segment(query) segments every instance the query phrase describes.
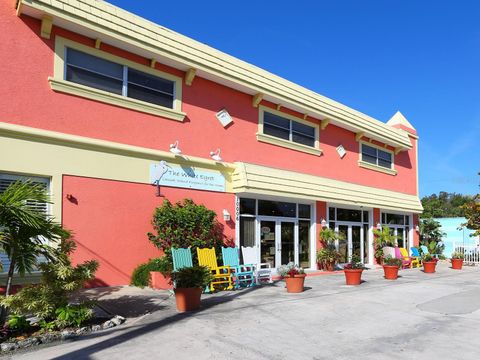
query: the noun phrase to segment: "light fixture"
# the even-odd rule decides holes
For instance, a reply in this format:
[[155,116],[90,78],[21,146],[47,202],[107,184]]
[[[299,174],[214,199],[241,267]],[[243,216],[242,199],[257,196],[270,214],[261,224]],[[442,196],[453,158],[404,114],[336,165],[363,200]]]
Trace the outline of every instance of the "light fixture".
[[380,229],[381,231],[382,227],[381,223],[377,223],[376,227],[379,231]]
[[327,223],[325,219],[323,218],[322,217],[321,223],[321,227],[324,228],[327,226]]
[[220,148],[216,148],[218,149],[215,151],[211,151],[210,154],[211,158],[216,161],[221,162],[222,160],[221,156],[220,155]]
[[224,127],[225,127],[234,121],[226,109],[223,109],[216,113],[216,117],[222,125]]
[[176,143],[170,144],[170,152],[176,155],[180,155],[182,152],[178,146],[179,142],[178,140],[174,142]]
[[418,224],[415,226],[415,230],[418,232],[420,232],[420,228]]
[[342,158],[346,155],[346,151],[344,147],[340,144],[336,149],[338,154],[340,157],[341,158]]
[[227,209],[223,209],[222,213],[223,215],[223,219],[226,221],[230,221],[231,217],[231,216]]

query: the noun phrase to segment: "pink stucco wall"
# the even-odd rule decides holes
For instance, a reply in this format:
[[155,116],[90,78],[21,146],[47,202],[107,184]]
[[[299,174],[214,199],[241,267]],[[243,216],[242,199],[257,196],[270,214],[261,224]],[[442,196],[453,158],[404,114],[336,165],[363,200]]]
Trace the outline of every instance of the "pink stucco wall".
[[124,285],[129,283],[132,271],[136,266],[150,258],[157,257],[162,254],[148,240],[147,233],[153,231],[151,221],[155,208],[161,205],[166,197],[173,203],[186,198],[191,198],[198,204],[203,204],[220,215],[218,219],[223,226],[226,239],[233,238],[235,225],[233,217],[231,221],[225,222],[221,216],[223,209],[227,209],[231,214],[235,214],[234,205],[234,195],[230,194],[162,187],[161,192],[164,197],[155,197],[156,190],[154,186],[142,184],[71,176],[64,176],[62,197],[63,227],[73,231],[78,248],[73,255],[73,260],[77,263],[94,258],[98,260],[100,264],[96,280],[93,285],[99,286],[106,285]]
[[[40,37],[40,21],[24,16],[16,17],[10,2],[0,2],[0,43],[3,62],[9,66],[0,67],[2,79],[0,86],[0,105],[1,121],[152,148],[166,150],[171,142],[179,139],[182,150],[185,154],[208,158],[210,151],[220,147],[224,161],[244,161],[316,175],[416,195],[415,149],[395,155],[395,165],[398,175],[393,176],[361,168],[357,165],[359,146],[351,132],[330,124],[320,135],[320,141],[324,154],[320,157],[277,146],[258,142],[256,138],[258,119],[258,109],[251,106],[252,97],[199,77],[195,78],[192,86],[183,86],[183,111],[187,113],[186,121],[182,123],[70,95],[52,92],[46,77],[53,75],[53,51],[55,34],[93,46],[95,41],[54,27],[52,39],[46,40]],[[101,48],[147,66],[149,60],[103,44]],[[215,113],[225,107],[234,118],[234,124],[224,129],[215,117]],[[182,77],[183,72],[158,64],[157,68]],[[340,159],[335,149],[341,143],[348,152],[344,159]]]

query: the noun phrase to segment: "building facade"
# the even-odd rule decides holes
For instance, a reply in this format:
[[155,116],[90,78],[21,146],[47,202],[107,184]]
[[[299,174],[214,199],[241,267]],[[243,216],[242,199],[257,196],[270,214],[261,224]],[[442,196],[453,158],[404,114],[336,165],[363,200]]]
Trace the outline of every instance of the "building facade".
[[373,228],[388,223],[400,238],[400,245],[409,247],[419,242],[415,228],[422,208],[418,196],[418,137],[412,125],[399,112],[384,123],[240,60],[127,12],[103,1],[85,0],[19,0],[0,3],[2,60],[2,76],[0,104],[0,180],[4,185],[19,178],[30,178],[48,185],[53,201],[48,210],[67,228],[73,231],[78,248],[73,258],[77,261],[94,258],[99,259],[98,285],[127,285],[134,266],[160,254],[147,240],[153,212],[167,197],[172,203],[188,197],[216,212],[227,237],[234,239],[237,246],[257,246],[259,261],[272,263],[273,268],[293,260],[308,269],[316,268],[315,254],[320,245],[318,235],[321,226],[330,226],[345,234],[346,239],[337,245],[345,260],[357,253],[364,263],[373,265]]

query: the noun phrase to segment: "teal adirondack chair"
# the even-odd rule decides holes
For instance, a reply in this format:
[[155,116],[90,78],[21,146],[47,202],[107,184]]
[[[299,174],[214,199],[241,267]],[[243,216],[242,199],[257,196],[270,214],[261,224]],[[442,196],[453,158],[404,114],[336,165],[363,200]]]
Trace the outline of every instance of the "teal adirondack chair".
[[174,271],[181,269],[185,267],[192,267],[193,265],[191,250],[190,248],[172,248],[171,251],[172,251],[173,265]]
[[240,288],[242,285],[250,287],[255,285],[254,266],[253,264],[246,264],[240,265],[239,252],[238,248],[222,247],[222,256],[224,265],[230,267],[232,275],[234,279],[234,285],[236,289]]

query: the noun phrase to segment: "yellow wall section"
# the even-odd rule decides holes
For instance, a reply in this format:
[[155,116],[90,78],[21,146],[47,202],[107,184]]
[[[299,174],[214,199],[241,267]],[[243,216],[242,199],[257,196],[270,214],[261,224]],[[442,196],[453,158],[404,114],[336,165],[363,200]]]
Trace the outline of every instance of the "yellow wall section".
[[[52,214],[61,222],[62,174],[143,183],[149,184],[149,170],[150,164],[163,160],[173,164],[186,164],[212,170],[220,170],[226,178],[226,191],[231,192],[230,178],[234,168],[228,164],[221,165],[211,160],[189,157],[174,156],[172,153],[87,138],[4,123],[0,123],[0,154],[11,154],[0,158],[0,171],[50,177],[53,206]],[[152,194],[156,191],[152,188]]]

